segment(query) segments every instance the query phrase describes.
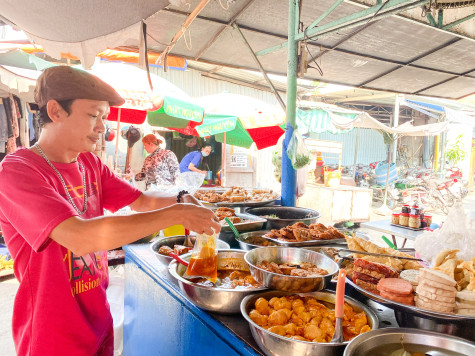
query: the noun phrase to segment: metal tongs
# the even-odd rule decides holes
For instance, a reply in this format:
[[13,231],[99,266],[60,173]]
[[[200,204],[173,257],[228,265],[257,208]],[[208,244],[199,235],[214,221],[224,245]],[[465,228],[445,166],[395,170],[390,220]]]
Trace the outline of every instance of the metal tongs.
[[377,253],[373,253],[364,251],[359,251],[347,249],[339,249],[338,251],[340,258],[347,259],[353,259],[353,257],[347,256],[341,256],[340,253],[343,252],[354,254],[358,254],[374,256],[381,257],[392,258],[399,259],[416,261],[421,262],[425,262],[424,260],[417,258],[406,257],[394,255]]

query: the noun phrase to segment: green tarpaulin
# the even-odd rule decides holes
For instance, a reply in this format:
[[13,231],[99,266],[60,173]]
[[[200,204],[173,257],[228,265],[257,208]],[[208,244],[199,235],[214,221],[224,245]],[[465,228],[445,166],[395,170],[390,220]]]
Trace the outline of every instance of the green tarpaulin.
[[342,116],[353,119],[360,115],[357,113],[344,113],[321,108],[305,110],[300,108],[297,111],[297,126],[300,133],[306,136],[311,137],[317,134],[325,132],[329,132],[334,134],[338,134],[347,132],[350,130],[338,130],[332,123],[332,116],[335,115]]

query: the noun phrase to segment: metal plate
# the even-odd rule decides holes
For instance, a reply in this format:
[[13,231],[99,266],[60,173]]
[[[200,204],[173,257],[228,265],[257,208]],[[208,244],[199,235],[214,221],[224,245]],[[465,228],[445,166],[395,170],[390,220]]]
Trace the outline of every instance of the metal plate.
[[394,224],[390,223],[390,225],[397,227],[403,228],[414,231],[421,231],[426,229],[424,228],[417,228],[419,229],[403,226],[404,225]]
[[[252,200],[240,202],[221,202],[213,203],[205,201],[199,200],[203,205],[213,207],[243,207],[252,206],[254,207],[268,205],[276,202],[281,199],[279,196],[274,199],[259,201],[254,201]],[[201,188],[196,191],[213,191],[217,193],[224,193],[232,188],[208,188],[204,187],[206,188]],[[246,188],[242,188],[248,191],[257,190],[261,190],[263,189]]]
[[[233,224],[236,228],[238,232],[244,232],[258,230],[262,229],[267,220],[263,218],[254,215],[243,213],[235,213],[236,216],[246,221],[242,222]],[[221,231],[232,232],[230,226],[226,224],[221,226]]]
[[[270,241],[271,241],[281,246],[292,247],[300,247],[315,246],[319,245],[338,244],[338,243],[342,244],[346,244],[346,239],[344,238],[340,239],[322,240],[311,240],[307,241],[291,242],[287,242],[267,237],[263,235],[263,237]],[[266,231],[269,232],[271,231]]]

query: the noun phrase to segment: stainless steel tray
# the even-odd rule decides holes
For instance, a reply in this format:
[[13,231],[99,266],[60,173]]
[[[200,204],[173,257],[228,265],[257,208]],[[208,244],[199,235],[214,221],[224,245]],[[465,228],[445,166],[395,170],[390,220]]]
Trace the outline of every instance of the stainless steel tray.
[[253,201],[233,202],[222,202],[214,203],[214,205],[218,207],[254,207],[263,206],[275,203],[276,201],[280,200],[280,197],[277,197],[277,198],[269,200],[257,201]]
[[[235,213],[236,216],[246,221],[242,222],[233,224],[236,228],[238,232],[244,232],[258,230],[262,229],[267,220],[263,218],[253,215],[244,213]],[[221,231],[232,232],[230,226],[226,224],[227,225],[222,225]]]
[[347,283],[351,285],[355,289],[366,297],[396,311],[396,310],[401,311],[405,313],[409,313],[418,315],[423,317],[427,317],[433,319],[450,320],[455,321],[466,320],[475,323],[475,317],[471,316],[460,315],[451,313],[441,313],[419,308],[415,306],[407,305],[400,303],[384,298],[379,295],[374,294],[362,288],[354,283],[351,278],[347,277]]
[[302,247],[322,245],[337,244],[341,243],[342,244],[346,244],[346,239],[342,239],[322,240],[315,240],[296,242],[287,242],[267,237],[264,235],[270,232],[270,230],[263,230],[257,232],[262,233],[262,237],[280,246],[293,247]]
[[412,228],[410,227],[397,224],[390,223],[390,225],[397,227],[398,227],[414,231],[421,231],[426,229],[422,227],[415,229],[417,228]]

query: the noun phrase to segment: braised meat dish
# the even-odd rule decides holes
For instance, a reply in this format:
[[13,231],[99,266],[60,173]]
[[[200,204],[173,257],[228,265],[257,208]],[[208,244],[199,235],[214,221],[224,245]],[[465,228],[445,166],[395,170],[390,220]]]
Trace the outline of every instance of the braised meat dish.
[[290,226],[285,227],[279,230],[271,230],[267,237],[287,242],[296,242],[316,240],[321,240],[344,239],[346,235],[344,235],[336,229],[332,227],[327,227],[322,224],[315,224],[307,225],[301,222],[298,222]]
[[193,281],[200,285],[210,287],[214,287],[222,289],[246,289],[262,287],[262,285],[255,281],[251,275],[249,271],[225,270],[219,270],[217,275],[220,283],[215,284],[203,278]]
[[264,270],[275,273],[292,276],[305,277],[317,277],[327,275],[328,271],[324,269],[319,268],[313,264],[305,262],[298,264],[291,264],[287,263],[279,264],[273,262],[265,261],[265,260],[255,266]]
[[191,248],[183,246],[184,245],[174,245],[173,249],[168,246],[161,246],[158,251],[158,253],[166,256],[170,256],[170,253],[174,252],[175,254],[180,255],[188,253],[191,249]]

